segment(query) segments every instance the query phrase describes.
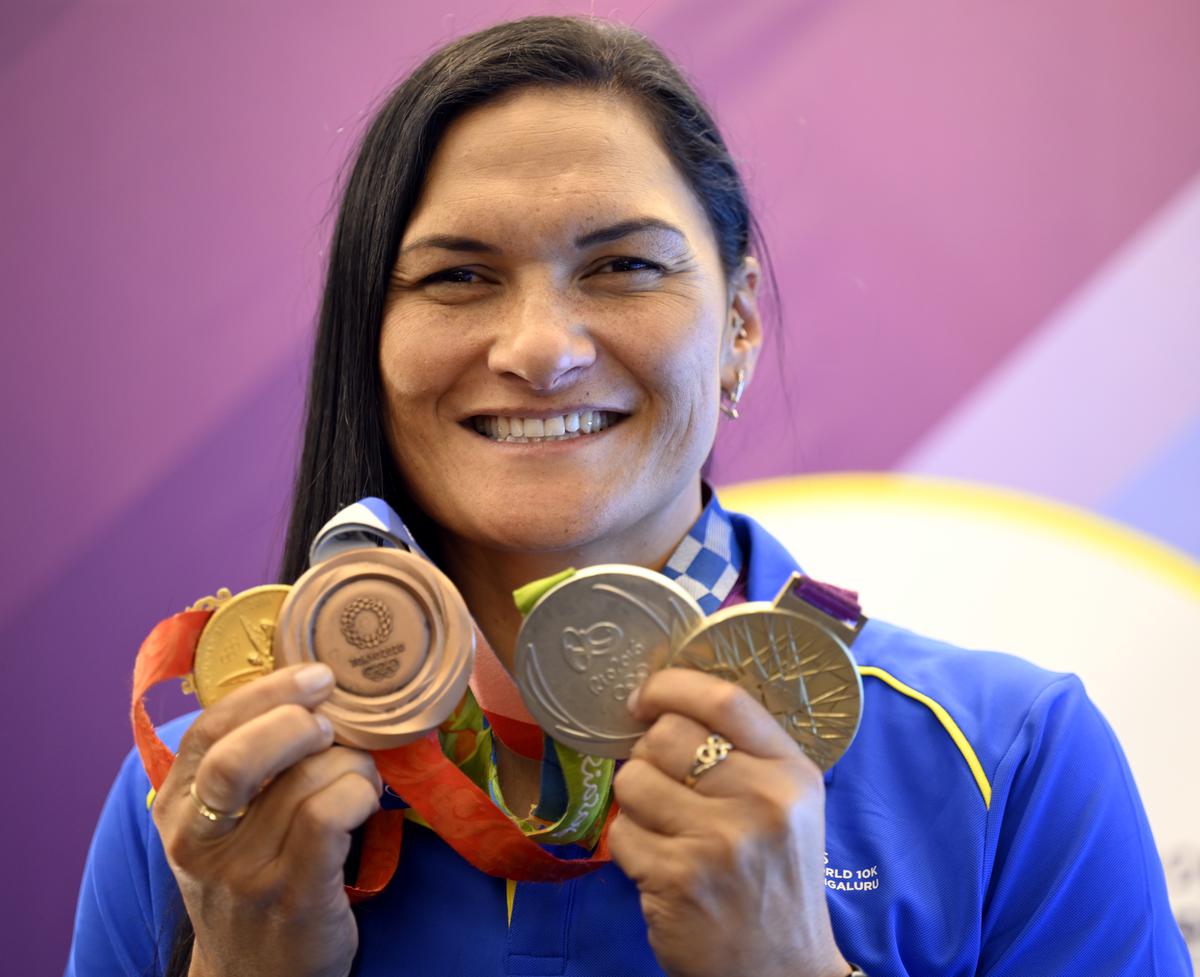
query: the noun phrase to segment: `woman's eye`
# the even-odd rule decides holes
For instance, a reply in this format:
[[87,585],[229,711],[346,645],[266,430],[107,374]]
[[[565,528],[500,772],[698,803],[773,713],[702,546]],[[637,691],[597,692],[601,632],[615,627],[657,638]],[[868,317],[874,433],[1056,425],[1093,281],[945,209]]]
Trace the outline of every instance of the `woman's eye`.
[[423,279],[421,284],[474,284],[483,281],[478,274],[470,269],[460,268],[453,268],[437,272]]
[[625,273],[650,271],[659,273],[663,270],[661,265],[643,259],[628,257],[622,257],[609,260],[597,270],[601,272]]

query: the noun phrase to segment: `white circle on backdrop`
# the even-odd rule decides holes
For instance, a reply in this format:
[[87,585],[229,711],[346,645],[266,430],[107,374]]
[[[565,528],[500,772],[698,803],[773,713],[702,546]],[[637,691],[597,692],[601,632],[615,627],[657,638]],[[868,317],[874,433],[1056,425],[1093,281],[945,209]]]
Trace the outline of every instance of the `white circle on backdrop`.
[[1114,522],[1063,504],[1004,489],[914,476],[867,473],[794,477],[739,484],[720,489],[721,504],[756,518],[791,551],[807,573],[820,580],[858,591],[865,614],[968,648],[1008,651],[1049,669],[1077,673],[1123,744],[1167,871],[1172,904],[1195,959],[1200,959],[1200,760],[1196,752],[1200,679],[1200,564],[1168,546]]

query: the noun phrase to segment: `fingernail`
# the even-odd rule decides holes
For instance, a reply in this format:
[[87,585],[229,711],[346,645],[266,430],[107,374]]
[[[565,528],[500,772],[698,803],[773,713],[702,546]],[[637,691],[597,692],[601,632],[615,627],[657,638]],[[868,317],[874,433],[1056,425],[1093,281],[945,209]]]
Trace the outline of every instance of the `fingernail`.
[[640,702],[641,688],[639,685],[629,696],[627,700],[627,708],[631,714],[636,714],[639,700]]
[[333,731],[332,724],[328,717],[320,713],[315,713],[314,716],[316,722],[323,735],[328,736],[332,735]]
[[323,663],[312,663],[304,666],[295,672],[295,682],[302,692],[310,694],[315,693],[331,685],[334,677],[331,669]]

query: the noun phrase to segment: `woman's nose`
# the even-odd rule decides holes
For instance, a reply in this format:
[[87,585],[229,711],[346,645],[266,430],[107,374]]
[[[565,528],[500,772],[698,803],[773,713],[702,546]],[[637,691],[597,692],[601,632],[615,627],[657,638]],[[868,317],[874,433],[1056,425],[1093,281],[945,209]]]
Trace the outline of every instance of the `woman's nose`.
[[500,324],[488,354],[488,366],[493,373],[519,377],[537,391],[551,392],[596,360],[596,348],[589,330],[578,309],[572,309],[570,303],[561,303],[544,299],[521,302]]

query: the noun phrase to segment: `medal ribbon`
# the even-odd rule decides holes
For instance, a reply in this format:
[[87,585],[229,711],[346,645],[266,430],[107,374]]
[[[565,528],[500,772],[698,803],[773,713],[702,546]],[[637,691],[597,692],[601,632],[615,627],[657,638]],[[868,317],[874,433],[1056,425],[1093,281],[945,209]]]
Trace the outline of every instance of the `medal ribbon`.
[[815,580],[803,574],[790,591],[797,597],[828,616],[847,624],[854,624],[858,622],[862,614],[857,592]]
[[483,708],[482,712],[497,738],[511,751],[527,758],[540,761],[544,759],[544,735],[540,727],[502,713]]
[[212,614],[213,610],[188,610],[166,619],[158,624],[143,641],[135,662],[131,711],[131,720],[135,742],[145,769],[155,793],[161,788],[175,757],[158,736],[145,708],[144,697],[149,689],[160,682],[172,678],[181,678],[190,673],[199,636]]
[[[582,843],[591,848],[588,839],[595,840],[607,820],[608,808],[612,802],[611,788],[616,766],[615,760],[581,753],[550,739],[555,763],[562,778],[566,802],[561,814],[552,823],[542,819],[534,812],[530,818],[519,818],[524,834],[536,842],[553,844]],[[500,791],[494,761],[486,772],[494,801],[512,816]],[[545,776],[543,772],[543,803],[545,803]]]
[[543,849],[508,817],[480,788],[443,754],[435,731],[410,744],[373,754],[383,779],[458,853],[484,873],[516,881],[564,881],[589,873],[611,860],[607,847],[607,830],[617,806],[611,806],[594,855],[584,859],[562,859]]
[[[568,790],[568,806],[557,823],[525,833],[444,752],[435,730],[413,743],[372,753],[383,780],[456,852],[486,874],[517,881],[562,881],[591,872],[612,859],[607,848],[607,830],[618,807],[610,797],[614,762],[602,759],[594,770],[587,766],[597,760],[555,743],[555,750]],[[159,738],[145,708],[144,694],[160,681],[185,677],[192,670],[196,644],[213,610],[188,610],[160,622],[142,643],[135,662],[131,715],[135,742],[154,791],[161,789],[175,757]],[[404,811],[380,811],[367,822],[357,884],[345,887],[353,902],[381,891],[394,874],[400,851]],[[330,554],[321,550],[330,545],[397,545],[421,553],[394,512],[381,501],[372,499],[355,504],[358,516],[365,509],[373,526],[350,522],[349,531],[361,534],[352,539],[335,531],[348,525],[342,513],[323,529],[312,548],[315,561]],[[858,614],[856,594],[806,579],[796,590],[796,595],[833,616],[850,620]],[[597,840],[594,855],[583,859],[562,859],[539,847],[538,840],[555,843],[575,842],[585,838]],[[529,585],[517,594],[518,605],[525,613],[545,591],[572,572]],[[528,723],[498,714],[488,714],[489,722],[509,719],[520,738],[529,739]],[[601,828],[595,831],[607,801],[609,806]],[[738,602],[736,588],[725,603]]]

